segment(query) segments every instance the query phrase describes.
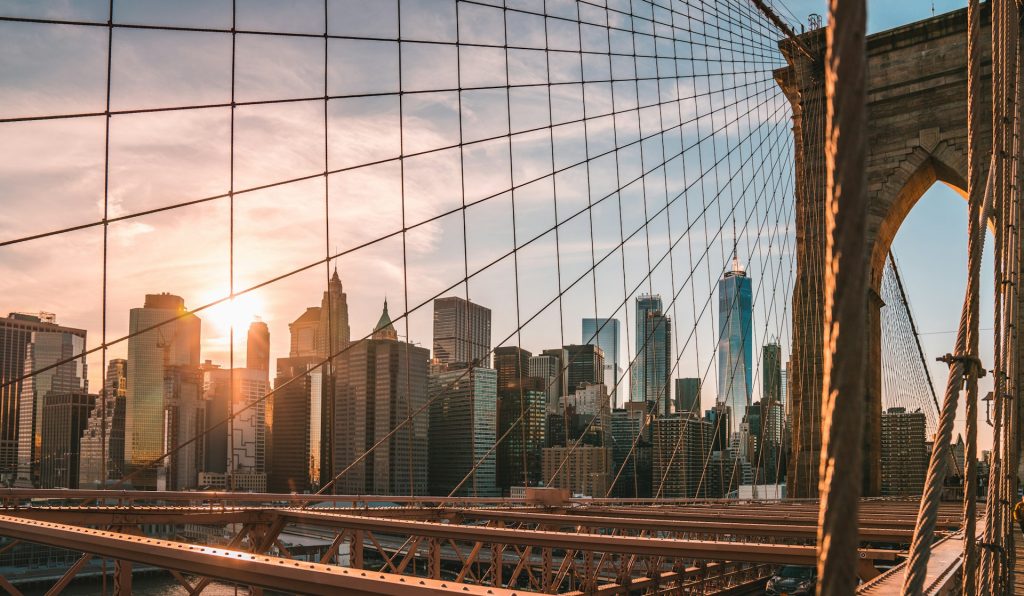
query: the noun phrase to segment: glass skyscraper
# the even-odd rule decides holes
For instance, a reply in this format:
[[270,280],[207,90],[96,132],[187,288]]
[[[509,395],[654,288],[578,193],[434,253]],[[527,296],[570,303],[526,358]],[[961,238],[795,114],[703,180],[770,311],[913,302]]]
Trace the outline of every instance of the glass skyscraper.
[[620,335],[620,324],[618,320],[613,318],[583,318],[582,323],[582,343],[600,346],[604,353],[604,383],[611,395],[613,407],[617,406],[619,393],[617,383],[620,376],[620,361],[619,357]]
[[732,270],[725,273],[718,285],[719,308],[718,379],[718,403],[726,405],[731,409],[729,433],[737,433],[740,429],[740,424],[747,407],[751,405],[752,385],[752,295],[751,280],[734,257]]
[[636,348],[631,378],[631,402],[656,402],[658,413],[663,414],[671,412],[671,386],[669,382],[672,356],[671,339],[671,319],[663,314],[661,295],[642,295],[636,299],[636,334],[634,339]]
[[[85,330],[67,328],[56,324],[54,315],[50,313],[27,314],[21,313],[12,313],[7,317],[0,317],[0,476],[6,481],[13,481],[18,467],[19,435],[20,427],[33,421],[19,416],[19,408],[31,405],[22,403],[21,397],[25,385],[36,385],[35,376],[21,380],[24,374],[44,365],[43,361],[36,361],[35,357],[44,355],[33,353],[33,361],[25,363],[34,335],[51,333],[61,336],[74,336],[78,339],[68,337],[67,341],[78,342],[66,356],[83,352],[86,334]],[[72,383],[70,387],[59,380],[69,375],[78,377],[84,390],[86,381],[85,358],[55,368],[47,373],[47,377],[58,377],[58,390],[72,390],[80,388]],[[39,377],[39,385],[50,383],[45,378]],[[30,390],[34,396],[36,391],[33,386]],[[34,445],[33,437],[28,445]]]
[[479,367],[466,368],[467,364],[437,365],[429,378],[429,397],[432,402],[429,409],[429,495],[446,496],[455,491],[455,496],[500,496],[496,481],[496,456],[495,452],[497,408],[497,370]]
[[[125,461],[128,473],[148,464],[163,453],[166,446],[174,441],[165,435],[167,409],[173,396],[167,393],[174,384],[170,369],[191,368],[200,379],[199,371],[201,320],[193,314],[186,314],[182,297],[169,294],[150,294],[145,297],[144,307],[130,310],[129,331],[133,335],[128,341],[125,435]],[[156,487],[156,473],[153,467],[133,478],[133,484],[138,488],[152,489]]]

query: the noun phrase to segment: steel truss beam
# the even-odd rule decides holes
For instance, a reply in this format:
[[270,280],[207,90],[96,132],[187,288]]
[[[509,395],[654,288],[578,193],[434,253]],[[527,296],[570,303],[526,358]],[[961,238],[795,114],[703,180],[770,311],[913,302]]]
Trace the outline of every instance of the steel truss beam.
[[486,596],[512,596],[517,593],[510,590],[365,571],[315,563],[302,562],[234,550],[214,548],[111,532],[81,528],[69,525],[21,519],[10,516],[0,516],[0,534],[30,542],[74,550],[92,555],[154,566],[170,570],[215,578],[230,582],[293,593],[333,595],[341,593],[353,596],[378,596],[433,595],[449,593]]
[[[463,525],[337,514],[316,511],[278,510],[279,515],[290,523],[303,523],[328,527],[407,536],[417,536],[501,545],[514,545],[561,549],[577,549],[582,551],[703,560],[723,560],[783,564],[813,565],[816,560],[815,546],[807,546],[691,540],[596,534],[589,534]],[[897,551],[881,549],[861,549],[862,556],[867,559],[891,561],[897,558]]]

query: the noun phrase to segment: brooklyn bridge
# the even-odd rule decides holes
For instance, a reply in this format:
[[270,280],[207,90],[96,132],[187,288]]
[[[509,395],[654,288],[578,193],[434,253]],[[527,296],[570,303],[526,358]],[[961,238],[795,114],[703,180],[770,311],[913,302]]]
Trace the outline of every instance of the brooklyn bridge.
[[[767,0],[343,0],[134,3],[0,3],[0,308],[11,315],[0,319],[0,587],[8,593],[590,594],[1024,594],[1024,539],[1013,512],[1020,500],[1021,267],[1021,113],[1022,7],[1015,0],[967,0],[966,8],[871,26],[866,0],[830,1],[826,15],[795,16],[797,2]],[[944,188],[965,200],[962,234],[907,236],[913,209]],[[924,258],[929,290],[915,286],[902,249],[924,241],[956,247],[966,262]],[[932,306],[948,296],[959,310],[939,320]]]

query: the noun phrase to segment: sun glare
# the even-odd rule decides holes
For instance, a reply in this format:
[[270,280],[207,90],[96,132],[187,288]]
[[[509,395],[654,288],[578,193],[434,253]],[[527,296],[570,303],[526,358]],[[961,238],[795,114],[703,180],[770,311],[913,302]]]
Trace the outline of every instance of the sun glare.
[[208,321],[217,328],[227,333],[233,325],[236,334],[245,332],[252,321],[256,320],[263,311],[263,304],[256,296],[245,294],[211,307],[205,311],[205,315],[200,315],[204,322]]

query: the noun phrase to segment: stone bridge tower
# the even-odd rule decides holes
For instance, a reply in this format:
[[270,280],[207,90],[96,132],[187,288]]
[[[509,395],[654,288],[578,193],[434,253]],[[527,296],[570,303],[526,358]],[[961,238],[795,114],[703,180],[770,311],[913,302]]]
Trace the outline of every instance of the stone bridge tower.
[[[881,356],[880,284],[888,250],[904,219],[923,194],[936,182],[946,183],[967,198],[967,15],[963,9],[867,37],[868,70],[867,81],[867,170],[869,210],[866,241],[871,253],[871,289],[864,299],[869,325],[864,457],[863,495],[877,495],[880,491]],[[792,440],[787,482],[790,497],[817,496],[821,440],[823,295],[825,172],[824,149],[825,108],[824,83],[824,29],[818,29],[801,36],[814,58],[809,58],[788,39],[780,44],[789,66],[776,71],[775,78],[792,105],[795,141],[797,273],[793,296],[792,348],[789,369],[789,391]],[[982,148],[986,153],[991,141],[991,105],[988,3],[982,8],[982,99]],[[942,263],[936,263],[936,274],[941,274]]]

